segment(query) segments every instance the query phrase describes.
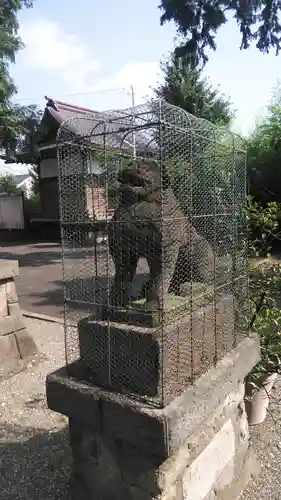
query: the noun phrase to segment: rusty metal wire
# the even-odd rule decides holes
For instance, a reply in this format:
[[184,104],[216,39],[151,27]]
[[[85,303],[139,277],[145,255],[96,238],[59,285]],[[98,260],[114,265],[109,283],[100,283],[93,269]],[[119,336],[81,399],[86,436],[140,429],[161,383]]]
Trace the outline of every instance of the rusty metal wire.
[[164,102],[152,101],[142,106],[67,119],[60,128],[57,139],[65,308],[66,360],[71,372],[107,389],[117,390],[159,406],[165,405],[214,365],[248,333],[247,319],[248,295],[246,219],[244,207],[246,192],[246,155],[243,140],[226,129],[217,127]]

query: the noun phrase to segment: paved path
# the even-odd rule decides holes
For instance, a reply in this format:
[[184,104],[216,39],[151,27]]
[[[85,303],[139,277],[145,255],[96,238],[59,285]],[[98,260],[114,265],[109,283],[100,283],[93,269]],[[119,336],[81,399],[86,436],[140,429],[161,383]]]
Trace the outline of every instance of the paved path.
[[28,311],[35,312],[56,317],[62,317],[63,313],[63,294],[62,281],[61,258],[61,252],[60,245],[47,243],[49,244],[39,243],[41,244],[6,245],[0,247],[0,258],[15,259],[19,261],[20,271],[20,275],[17,281],[17,289],[21,308]]
[[[0,246],[0,258],[19,260],[20,275],[17,281],[17,289],[21,308],[26,311],[62,318],[64,309],[64,300],[62,271],[61,248],[59,244],[42,243]],[[105,247],[100,247],[98,254],[98,277],[96,281],[94,277],[96,271],[95,266],[94,251],[90,248],[80,249],[68,253],[64,267],[67,286],[67,296],[74,300],[90,304],[100,302],[102,297],[101,290],[106,294],[108,289],[108,274],[113,275],[114,271],[113,263],[108,261],[108,256]],[[85,310],[93,312],[91,304],[88,308],[76,304],[72,304],[67,310],[68,316],[72,316],[75,323],[81,310],[85,316]],[[142,276],[140,283],[148,270],[146,262],[141,260],[136,271]]]

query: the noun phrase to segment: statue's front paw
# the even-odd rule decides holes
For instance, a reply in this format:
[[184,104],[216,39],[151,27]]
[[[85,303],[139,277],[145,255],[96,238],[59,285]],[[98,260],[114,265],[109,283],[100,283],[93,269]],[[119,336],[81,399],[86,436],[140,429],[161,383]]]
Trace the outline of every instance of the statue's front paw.
[[159,299],[152,299],[154,300],[150,300],[146,301],[145,305],[145,309],[147,309],[149,311],[153,311],[162,310],[163,308],[162,306],[161,308],[161,303]]

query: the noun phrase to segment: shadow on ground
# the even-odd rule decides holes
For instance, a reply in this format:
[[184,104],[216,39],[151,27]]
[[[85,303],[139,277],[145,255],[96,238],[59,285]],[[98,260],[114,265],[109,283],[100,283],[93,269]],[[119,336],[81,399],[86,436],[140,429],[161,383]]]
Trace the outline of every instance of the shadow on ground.
[[3,259],[18,260],[20,267],[33,266],[31,267],[39,266],[56,263],[61,259],[59,252],[43,252],[43,251],[24,254],[18,254],[10,252],[3,252],[2,250],[0,258]]
[[[38,313],[61,318],[64,310],[64,296],[62,272],[61,247],[56,243],[36,243],[32,244],[8,246],[3,244],[0,248],[0,259],[6,259],[19,260],[19,276],[16,280],[19,302],[22,309],[29,312]],[[92,248],[69,250],[64,262],[65,281],[69,283],[67,294],[72,300],[80,301],[79,309],[82,302],[87,303],[92,310],[92,304],[100,301],[95,297],[96,287],[93,282],[95,274],[103,277],[104,283],[100,287],[108,292],[109,281],[106,277],[107,273],[114,275],[114,266],[112,261],[108,259],[107,251],[105,245],[100,245],[97,249],[97,266],[96,266]],[[147,264],[140,263],[140,272],[147,272]]]
[[8,500],[38,500],[43,497],[46,500],[71,500],[71,496],[69,490],[69,482],[72,458],[68,438],[68,429],[67,427],[57,432],[50,432],[45,429],[37,429],[8,424],[0,424],[0,468],[1,498]]
[[[74,315],[87,311],[93,315],[95,306],[107,304],[108,292],[112,284],[112,277],[108,278],[105,276],[97,277],[93,277],[83,278],[74,278],[65,282],[65,283],[61,280],[54,281],[52,284],[53,288],[43,292],[37,291],[32,292],[31,297],[34,305],[45,310],[48,306],[55,305],[63,312],[64,296],[63,290],[65,285],[65,289],[67,300],[67,306],[70,315],[72,310]],[[143,273],[135,277],[132,288],[132,293],[135,297],[139,293],[144,283],[148,280],[149,276],[147,273]]]
[[[16,245],[8,247],[1,245],[0,250],[0,259],[5,259],[18,260],[20,268],[25,267],[35,267],[53,264],[59,264],[61,267],[62,259],[61,245],[57,244],[34,244],[32,245]],[[74,249],[69,248],[69,259],[76,261],[77,259],[81,261],[85,260],[85,249]],[[106,255],[106,248],[98,248],[98,254]],[[86,251],[94,252],[92,248],[86,248]]]

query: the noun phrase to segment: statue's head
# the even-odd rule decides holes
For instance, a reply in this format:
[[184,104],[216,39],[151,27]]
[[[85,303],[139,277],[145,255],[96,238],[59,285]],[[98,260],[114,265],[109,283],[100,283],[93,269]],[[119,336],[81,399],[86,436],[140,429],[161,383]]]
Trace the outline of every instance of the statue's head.
[[154,186],[160,187],[161,181],[160,167],[158,162],[153,160],[148,160],[144,159],[142,162],[142,160],[138,161],[136,169],[137,175],[144,181],[146,185],[153,187]]
[[144,186],[149,189],[166,188],[169,184],[169,180],[166,171],[163,166],[161,169],[158,161],[153,159],[144,158],[133,161],[129,167],[129,170],[133,173],[135,180],[135,185]]
[[150,159],[138,159],[120,171],[118,176],[118,180],[120,184],[120,191],[122,194],[120,202],[128,204],[143,200],[151,200],[151,196],[156,200],[161,190],[167,188],[169,184],[169,181],[165,172],[161,172],[159,164],[156,160]]

